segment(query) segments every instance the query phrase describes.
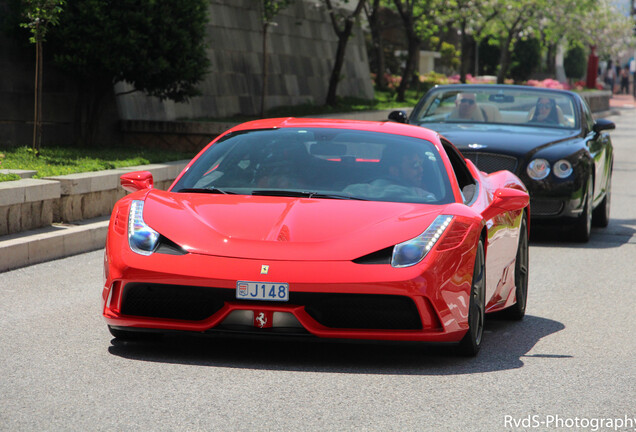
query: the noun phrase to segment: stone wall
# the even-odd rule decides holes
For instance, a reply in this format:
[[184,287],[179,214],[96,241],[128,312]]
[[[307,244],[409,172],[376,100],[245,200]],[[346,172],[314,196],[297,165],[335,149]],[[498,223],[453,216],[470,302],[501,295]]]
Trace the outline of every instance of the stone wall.
[[[253,115],[259,113],[260,107],[262,60],[262,42],[260,16],[258,9],[259,2],[254,0],[210,0],[207,36],[209,45],[208,56],[211,61],[210,71],[204,81],[199,85],[202,95],[191,99],[188,103],[178,103],[163,101],[136,93],[120,96],[118,102],[121,119],[160,121],[209,117],[227,117],[237,114]],[[275,17],[276,26],[271,26],[268,35],[268,95],[266,99],[266,108],[307,103],[323,104],[326,98],[329,78],[336,51],[337,40],[323,2],[303,0],[294,2]],[[373,91],[364,38],[361,28],[357,25],[354,35],[348,43],[345,63],[338,89],[338,95],[373,99]],[[119,84],[115,87],[120,91],[130,90],[126,84]]]
[[[191,99],[188,103],[163,102],[139,93],[111,97],[106,103],[98,138],[98,145],[121,144],[120,120],[141,120],[160,121],[197,118],[226,117],[238,114],[253,115],[259,113],[260,105],[262,58],[262,43],[257,0],[210,0],[207,36],[208,50],[211,66],[209,73],[199,87],[203,95]],[[318,104],[324,103],[336,47],[336,38],[323,3],[309,0],[297,0],[275,18],[277,25],[270,27],[268,43],[269,69],[267,107],[312,102]],[[0,32],[0,149],[31,144],[33,126],[34,48],[24,41],[12,40]],[[78,93],[74,81],[49,61],[45,61],[43,97],[43,146],[66,145],[72,140],[76,101]],[[346,59],[338,89],[338,95],[372,98],[373,92],[363,34],[359,26],[348,44]],[[115,85],[115,92],[130,90],[124,83]]]

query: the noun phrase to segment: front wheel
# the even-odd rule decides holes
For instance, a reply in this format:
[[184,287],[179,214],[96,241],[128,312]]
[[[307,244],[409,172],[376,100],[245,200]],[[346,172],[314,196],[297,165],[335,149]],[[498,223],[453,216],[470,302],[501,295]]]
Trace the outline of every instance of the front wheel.
[[593,179],[591,175],[588,181],[586,195],[583,207],[583,211],[576,221],[572,231],[572,239],[578,242],[585,243],[589,241],[591,235],[592,219],[593,185]]
[[594,226],[601,227],[603,228],[608,226],[610,218],[611,191],[611,172],[608,180],[605,195],[602,201],[598,207],[593,211],[593,219],[592,219]]
[[480,238],[477,248],[469,304],[469,310],[468,319],[469,329],[463,338],[459,343],[459,349],[462,354],[468,356],[476,356],[481,346],[484,328],[485,314],[485,288],[486,280],[485,255],[483,242]]

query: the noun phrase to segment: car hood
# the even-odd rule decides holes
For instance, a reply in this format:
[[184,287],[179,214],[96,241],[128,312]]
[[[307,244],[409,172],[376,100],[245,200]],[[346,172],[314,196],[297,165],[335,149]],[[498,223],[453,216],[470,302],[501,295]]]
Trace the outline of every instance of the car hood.
[[478,151],[512,155],[518,157],[535,152],[545,147],[578,137],[578,130],[538,127],[506,125],[473,124],[426,123],[421,125],[436,131],[452,142],[460,151]]
[[222,195],[187,193],[175,193],[153,190],[146,197],[143,216],[145,223],[191,253],[253,259],[292,260],[351,260],[415,237],[425,230],[447,206],[418,204],[363,201],[236,195]]

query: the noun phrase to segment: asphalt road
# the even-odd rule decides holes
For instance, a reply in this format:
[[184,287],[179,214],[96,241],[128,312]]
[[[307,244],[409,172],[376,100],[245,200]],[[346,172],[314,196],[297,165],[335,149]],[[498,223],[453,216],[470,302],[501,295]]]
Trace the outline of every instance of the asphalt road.
[[529,301],[526,318],[517,324],[489,319],[481,353],[474,359],[460,358],[446,347],[413,345],[274,342],[177,337],[154,343],[122,343],[112,339],[100,314],[102,252],[97,251],[0,274],[0,431],[297,431],[363,430],[370,431],[636,430],[636,300],[636,187],[636,110],[614,117],[618,127],[612,134],[616,150],[611,221],[608,229],[595,229],[588,245],[570,243],[552,233],[533,235],[531,243]]

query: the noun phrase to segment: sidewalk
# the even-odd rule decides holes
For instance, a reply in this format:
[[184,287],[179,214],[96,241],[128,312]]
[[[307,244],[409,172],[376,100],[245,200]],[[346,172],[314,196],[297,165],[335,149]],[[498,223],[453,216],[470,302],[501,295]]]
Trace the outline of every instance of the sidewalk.
[[610,108],[626,109],[627,110],[636,108],[636,101],[632,95],[620,94],[614,94],[610,99]]

